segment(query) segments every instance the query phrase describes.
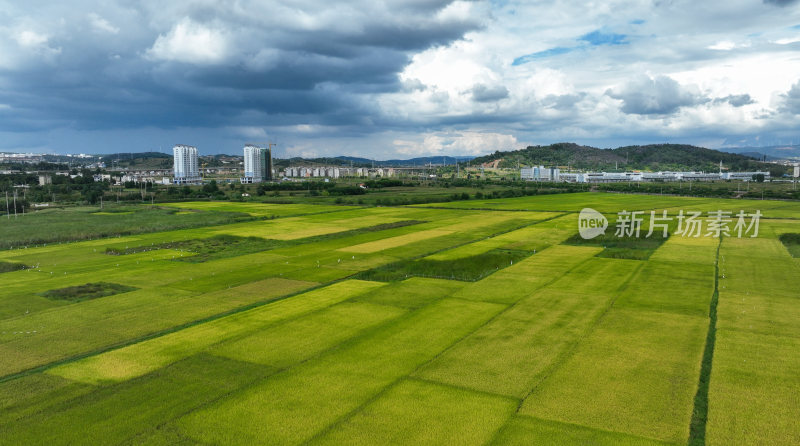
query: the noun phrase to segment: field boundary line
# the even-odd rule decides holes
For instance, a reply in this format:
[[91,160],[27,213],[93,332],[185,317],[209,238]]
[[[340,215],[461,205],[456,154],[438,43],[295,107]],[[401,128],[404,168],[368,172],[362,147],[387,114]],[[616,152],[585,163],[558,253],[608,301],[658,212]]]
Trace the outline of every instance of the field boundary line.
[[720,236],[716,252],[715,266],[714,289],[709,307],[709,312],[708,316],[709,322],[698,381],[697,390],[693,403],[693,410],[689,428],[688,446],[702,446],[706,444],[706,430],[708,418],[708,398],[716,339],[717,309],[719,298],[719,269],[720,251],[723,238],[721,234]]
[[[518,418],[560,424],[594,431],[613,435],[615,434],[637,439],[646,440],[650,442],[663,444],[665,446],[673,444],[660,439],[624,432],[599,428],[560,420],[551,419],[524,414],[515,414],[514,416]],[[495,439],[493,439],[486,445],[496,444]],[[504,425],[501,432],[506,426]]]
[[472,393],[501,398],[518,402],[520,398],[504,394],[496,393],[453,384],[451,383],[445,383],[431,379],[418,376],[408,376],[406,379],[428,384],[444,387],[456,390],[472,392]]

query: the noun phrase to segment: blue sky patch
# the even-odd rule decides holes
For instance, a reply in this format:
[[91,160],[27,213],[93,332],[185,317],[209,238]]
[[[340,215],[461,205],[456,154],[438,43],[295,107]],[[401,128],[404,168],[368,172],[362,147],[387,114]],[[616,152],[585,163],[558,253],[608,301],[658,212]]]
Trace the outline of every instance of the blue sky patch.
[[579,40],[587,42],[592,45],[596,46],[605,45],[620,45],[627,44],[627,35],[623,34],[609,33],[605,33],[599,30],[597,30],[579,37]]
[[555,56],[568,53],[576,49],[576,47],[555,47],[546,50],[521,56],[515,59],[512,63],[513,66],[521,65],[532,61],[538,59]]

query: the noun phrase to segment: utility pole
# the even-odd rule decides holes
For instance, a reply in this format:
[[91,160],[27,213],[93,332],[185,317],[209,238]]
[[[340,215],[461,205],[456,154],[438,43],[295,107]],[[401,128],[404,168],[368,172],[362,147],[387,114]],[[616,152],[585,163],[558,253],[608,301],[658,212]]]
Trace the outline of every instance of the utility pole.
[[17,218],[17,214],[16,197],[17,193],[15,189],[13,197],[14,203],[15,219]]
[[8,196],[8,191],[6,191],[5,194],[6,201],[7,215],[7,219],[10,219],[10,210]]

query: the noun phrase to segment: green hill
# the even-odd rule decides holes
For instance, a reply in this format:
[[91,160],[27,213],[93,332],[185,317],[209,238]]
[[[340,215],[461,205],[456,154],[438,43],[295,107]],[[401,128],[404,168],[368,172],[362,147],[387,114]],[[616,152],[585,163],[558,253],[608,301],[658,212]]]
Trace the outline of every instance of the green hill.
[[498,151],[493,154],[473,159],[472,163],[483,163],[501,159],[500,167],[514,167],[521,165],[567,166],[578,169],[611,171],[615,170],[676,171],[718,171],[720,160],[724,168],[734,171],[759,170],[769,170],[780,175],[784,173],[784,168],[773,164],[760,162],[750,157],[690,145],[672,144],[664,144],[620,147],[615,149],[602,149],[570,143],[557,143],[546,146],[529,146],[524,149],[504,152]]

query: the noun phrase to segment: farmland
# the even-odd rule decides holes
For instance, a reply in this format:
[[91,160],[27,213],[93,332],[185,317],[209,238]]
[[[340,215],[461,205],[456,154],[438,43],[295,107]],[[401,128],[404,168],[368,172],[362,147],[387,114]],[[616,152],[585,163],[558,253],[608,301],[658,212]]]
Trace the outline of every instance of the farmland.
[[[798,444],[800,403],[800,292],[796,282],[800,274],[800,202],[695,198],[587,192],[390,207],[297,203],[292,204],[196,202],[43,211],[4,223],[0,266],[0,444],[600,444],[661,445]],[[652,210],[675,216],[682,210],[700,211],[706,228],[713,210],[736,212],[761,213],[759,236],[681,236],[673,219],[669,237],[645,237]],[[610,220],[606,235],[587,241],[578,236],[578,213],[588,206]],[[641,237],[620,239],[613,234],[621,211],[644,211]]]

